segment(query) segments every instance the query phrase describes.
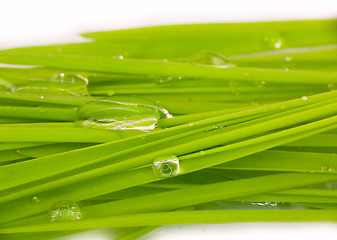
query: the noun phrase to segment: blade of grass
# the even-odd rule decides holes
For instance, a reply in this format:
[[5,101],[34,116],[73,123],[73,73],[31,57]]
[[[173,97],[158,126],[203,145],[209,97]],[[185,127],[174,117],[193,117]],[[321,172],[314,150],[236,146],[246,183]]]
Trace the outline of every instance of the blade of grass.
[[44,146],[31,147],[17,150],[20,153],[27,156],[32,157],[41,157],[45,156],[52,155],[64,152],[83,148],[91,146],[93,146],[93,144],[83,143],[59,143],[57,144],[51,144]]
[[280,210],[276,211],[264,210],[229,210],[209,211],[205,211],[170,212],[149,213],[137,214],[102,218],[62,223],[53,223],[20,227],[14,228],[0,229],[0,233],[12,233],[35,232],[81,230],[118,227],[128,227],[153,226],[175,224],[216,224],[223,223],[246,222],[316,222],[320,221],[327,222],[337,222],[337,210]]
[[294,142],[289,143],[284,146],[290,146],[309,147],[313,146],[316,147],[336,147],[337,141],[337,135],[335,134],[321,134],[314,137],[311,137]]
[[321,172],[328,171],[332,173],[337,173],[337,158],[336,154],[312,153],[282,151],[268,150],[233,161],[222,164],[214,167],[221,169],[232,169],[251,170],[274,171],[301,172]]
[[58,121],[74,121],[75,119],[76,113],[76,109],[63,109],[59,108],[33,107],[28,107],[8,106],[0,106],[0,117],[11,118],[25,118],[29,117],[31,119],[47,120]]
[[29,143],[21,142],[23,143],[17,142],[19,143],[0,143],[0,149],[1,151],[8,150],[12,150],[25,148],[29,147],[42,146],[48,144],[46,143]]
[[152,226],[148,227],[141,227],[137,228],[134,230],[130,232],[115,239],[116,240],[134,240],[138,239],[143,236],[159,228],[158,226]]
[[0,141],[3,142],[48,142],[46,143],[59,142],[96,143],[109,142],[130,136],[141,135],[144,132],[135,130],[125,131],[121,130],[109,131],[94,129],[90,129],[71,127],[48,127],[50,128],[42,127],[0,127],[1,132],[0,137]]
[[15,150],[6,150],[4,151],[0,151],[0,163],[16,160],[23,159],[27,158],[27,156],[19,153]]
[[336,77],[337,74],[324,72],[302,71],[289,71],[265,69],[243,68],[233,67],[235,68],[219,68],[211,66],[169,62],[150,60],[122,59],[116,59],[109,57],[95,57],[67,55],[29,54],[0,53],[0,62],[15,64],[25,64],[42,65],[53,68],[60,68],[72,70],[129,74],[152,75],[177,77],[208,78],[253,81],[279,82],[294,83],[326,83],[328,84],[337,82]]

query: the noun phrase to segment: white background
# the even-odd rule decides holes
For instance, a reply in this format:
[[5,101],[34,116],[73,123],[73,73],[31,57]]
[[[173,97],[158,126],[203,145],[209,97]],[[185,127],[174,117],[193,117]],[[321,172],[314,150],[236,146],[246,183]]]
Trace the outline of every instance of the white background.
[[[100,0],[90,1],[69,1],[60,0],[56,1],[36,0],[0,0],[0,49],[21,46],[80,41],[84,39],[77,36],[79,32],[98,31],[142,26],[185,23],[216,22],[257,21],[326,18],[337,18],[337,0],[302,1],[288,0],[269,1],[265,0],[246,0],[216,1],[212,0],[202,1],[195,1],[172,0],[168,1],[142,0],[137,1],[121,0],[104,1]],[[273,223],[243,224],[184,226],[169,226],[161,228],[141,239],[172,240],[187,240],[191,239],[216,240],[226,239],[231,240],[252,240],[256,239],[263,240],[296,240],[304,239],[309,240],[332,240],[337,239],[337,225],[333,224],[312,223],[308,224],[280,223]],[[86,236],[82,235],[72,238],[78,240],[107,240],[111,238],[94,233]]]

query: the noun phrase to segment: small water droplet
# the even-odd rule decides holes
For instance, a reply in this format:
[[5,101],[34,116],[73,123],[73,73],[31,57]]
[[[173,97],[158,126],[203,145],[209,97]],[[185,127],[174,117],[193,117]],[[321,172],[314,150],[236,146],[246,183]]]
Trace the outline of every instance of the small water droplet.
[[83,105],[78,109],[76,119],[76,123],[80,126],[86,128],[108,129],[111,130],[119,130],[136,129],[145,131],[154,129],[156,127],[157,123],[160,118],[160,114],[156,107],[135,103],[131,103],[112,101],[108,101],[103,100],[99,101],[94,101],[88,102]]
[[32,198],[33,205],[34,204],[39,204],[40,202],[40,201],[39,197],[35,196]]
[[285,62],[290,62],[292,59],[292,57],[287,55],[285,57]]
[[330,166],[326,163],[322,163],[321,167],[320,168],[321,171],[326,172],[330,172],[331,170]]
[[81,217],[81,213],[80,208],[75,202],[69,201],[59,201],[50,208],[49,213],[49,221],[52,222],[63,222],[79,220]]
[[307,96],[304,96],[300,99],[304,101],[308,100],[308,97]]
[[336,84],[332,83],[331,83],[329,84],[328,85],[328,89],[331,90],[336,90]]
[[158,86],[162,87],[166,87],[172,84],[176,79],[175,77],[169,76],[152,75],[150,75],[149,78],[153,79],[153,80]]
[[176,176],[179,172],[180,169],[179,160],[176,156],[172,154],[167,154],[169,155],[163,155],[158,157],[153,161],[152,168],[154,175],[161,178],[165,178],[172,177]]
[[15,86],[11,83],[4,80],[0,78],[0,92],[11,92],[15,91]]
[[245,70],[242,74],[243,76],[247,78],[250,77],[250,73],[246,71]]
[[236,67],[236,65],[230,63],[229,60],[220,54],[216,52],[210,51],[202,51],[192,56],[191,61],[193,64],[204,65],[214,66],[218,67],[227,68],[232,67]]
[[265,81],[256,81],[255,84],[258,88],[262,88],[265,84]]
[[141,139],[145,139],[145,135],[140,135],[139,138]]
[[283,67],[285,67],[284,70],[285,71],[287,72],[292,70],[292,66],[288,64]]
[[187,125],[192,126],[195,124],[192,122],[191,122]]
[[268,32],[270,33],[266,33],[263,37],[263,42],[268,46],[271,48],[280,49],[283,45],[283,40],[281,36],[278,32]]
[[201,155],[205,155],[206,152],[204,151],[200,151],[199,154]]
[[40,96],[41,100],[42,99],[46,98],[44,96]]
[[108,90],[107,93],[108,96],[111,96],[115,94],[115,92],[110,90]]
[[235,80],[230,80],[229,83],[229,87],[231,91],[234,95],[239,95],[239,89],[238,91],[239,83],[239,82]]
[[123,60],[124,58],[124,56],[120,54],[116,54],[112,55],[113,60],[114,59],[118,59]]

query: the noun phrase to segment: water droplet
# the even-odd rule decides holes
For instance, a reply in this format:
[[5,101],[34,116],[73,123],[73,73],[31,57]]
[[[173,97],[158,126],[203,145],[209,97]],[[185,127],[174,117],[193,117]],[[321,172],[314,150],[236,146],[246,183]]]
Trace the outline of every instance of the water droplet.
[[285,57],[285,62],[290,62],[292,59],[292,57],[287,55]]
[[145,135],[140,135],[139,138],[141,139],[145,139]]
[[245,70],[242,74],[244,77],[249,78],[250,77],[250,73],[246,71]]
[[11,83],[1,79],[0,77],[0,92],[13,92],[15,90],[15,86]]
[[268,207],[266,206],[276,207],[279,203],[280,202],[266,201],[267,202],[252,201],[251,204],[257,206],[263,206]]
[[157,111],[161,113],[161,115],[164,115],[164,118],[171,118],[174,116],[167,111],[169,110],[159,107],[154,107]]
[[193,64],[204,65],[214,66],[218,67],[227,68],[232,67],[236,67],[236,65],[229,62],[229,60],[220,54],[216,52],[210,51],[202,51],[192,56],[191,61]]
[[170,85],[177,79],[171,76],[166,76],[154,75],[150,75],[149,78],[153,79],[153,80],[157,85],[161,87],[165,87]]
[[55,204],[50,208],[49,213],[49,218],[50,222],[63,222],[79,220],[81,218],[81,214],[80,207],[75,203],[71,201],[60,201]]
[[119,130],[136,129],[145,131],[147,130],[151,130],[155,128],[160,117],[160,114],[157,109],[153,106],[144,105],[139,103],[130,103],[114,101],[108,101],[103,100],[99,101],[94,101],[88,102],[83,105],[78,109],[77,113],[76,122],[79,126],[87,128],[107,129],[112,130]]
[[336,84],[332,83],[331,83],[329,84],[328,85],[328,89],[332,90],[336,90]]
[[192,126],[195,124],[192,122],[191,122],[187,125]]
[[238,91],[239,83],[239,82],[235,80],[230,80],[229,83],[229,87],[231,91],[234,95],[239,95],[239,89]]
[[54,75],[49,79],[32,80],[23,84],[16,85],[15,91],[25,93],[42,93],[40,92],[46,93],[57,94],[70,95],[81,96],[88,95],[87,84],[88,86],[88,80],[82,76],[73,74],[60,73]]
[[292,70],[292,66],[288,64],[284,66],[284,71],[288,72],[288,71]]
[[255,84],[258,88],[262,88],[265,84],[265,81],[256,81]]
[[164,155],[157,157],[154,161],[152,165],[152,169],[155,176],[162,178],[166,178],[176,176],[179,172],[180,167],[179,164],[179,160],[176,155],[171,154],[167,154],[169,155]]
[[280,49],[283,45],[283,40],[281,36],[278,32],[269,32],[263,36],[263,42],[268,46],[271,48]]
[[200,151],[199,154],[201,155],[205,155],[206,152],[204,151]]
[[33,205],[34,204],[39,204],[40,202],[40,201],[39,197],[35,196],[32,198]]
[[307,96],[304,96],[300,99],[304,101],[308,100],[308,97]]
[[40,96],[41,100],[42,99],[46,98],[44,96]]
[[110,90],[108,90],[107,93],[108,96],[111,96],[115,94],[115,92]]
[[118,59],[123,60],[124,58],[124,56],[120,54],[116,54],[112,55],[113,60],[114,59]]
[[320,168],[321,171],[326,172],[330,172],[331,170],[330,166],[326,163],[322,163],[321,167]]

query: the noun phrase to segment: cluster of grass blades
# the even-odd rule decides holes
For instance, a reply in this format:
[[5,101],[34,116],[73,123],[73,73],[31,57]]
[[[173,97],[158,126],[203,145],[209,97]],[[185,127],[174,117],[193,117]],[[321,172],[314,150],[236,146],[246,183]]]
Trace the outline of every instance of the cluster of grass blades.
[[137,239],[163,225],[250,222],[337,222],[337,90],[337,20],[313,20],[305,21],[258,23],[203,24],[154,27],[83,34],[91,42],[0,50],[0,61],[0,94],[0,240],[39,240],[54,239],[95,229],[107,229],[115,234],[110,239],[127,240]]

